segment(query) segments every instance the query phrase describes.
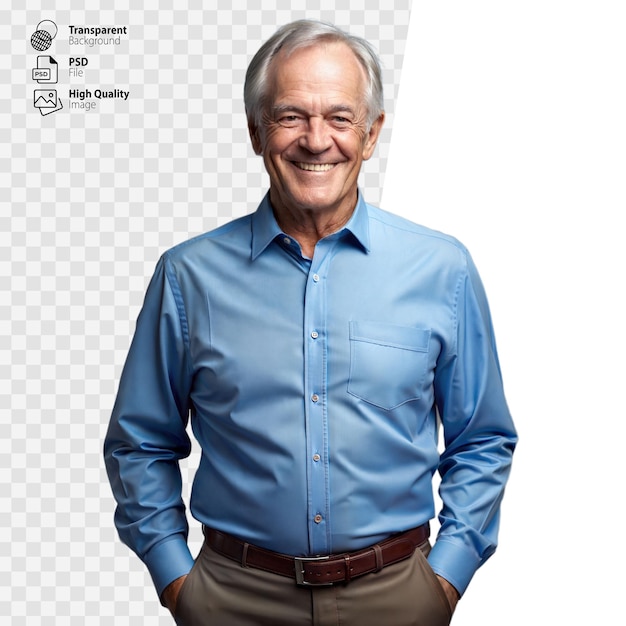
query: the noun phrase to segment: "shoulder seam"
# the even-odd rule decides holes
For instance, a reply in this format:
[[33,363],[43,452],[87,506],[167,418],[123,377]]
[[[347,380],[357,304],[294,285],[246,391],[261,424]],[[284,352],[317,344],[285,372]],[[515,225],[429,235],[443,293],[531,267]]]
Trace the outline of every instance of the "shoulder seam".
[[[370,219],[380,222],[392,228],[418,236],[421,236],[439,240],[448,244],[457,249],[465,255],[467,255],[467,249],[461,242],[454,237],[437,231],[413,222],[395,214],[389,213],[382,209],[368,205],[374,211],[368,211]],[[395,223],[391,220],[383,219],[387,215],[394,217],[399,220],[403,220],[412,225],[414,228],[403,227],[401,224]]]
[[174,298],[177,310],[183,339],[187,352],[190,346],[190,337],[188,321],[184,301],[178,280],[175,274],[169,254],[167,252],[164,256],[165,275],[170,289]]

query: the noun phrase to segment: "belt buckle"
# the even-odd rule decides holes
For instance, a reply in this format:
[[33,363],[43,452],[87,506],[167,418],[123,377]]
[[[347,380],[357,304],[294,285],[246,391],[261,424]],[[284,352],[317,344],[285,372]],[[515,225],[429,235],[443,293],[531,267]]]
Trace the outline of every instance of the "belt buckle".
[[320,556],[318,557],[294,557],[296,584],[300,586],[333,586],[334,582],[309,582],[304,579],[304,565],[309,562],[326,561],[331,558],[328,556]]

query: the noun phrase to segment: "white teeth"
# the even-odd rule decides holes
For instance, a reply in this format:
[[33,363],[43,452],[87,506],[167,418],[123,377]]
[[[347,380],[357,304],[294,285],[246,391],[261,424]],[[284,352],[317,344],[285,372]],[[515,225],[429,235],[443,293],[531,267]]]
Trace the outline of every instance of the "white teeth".
[[319,164],[299,162],[295,164],[301,169],[308,171],[323,172],[328,171],[334,167],[334,164]]

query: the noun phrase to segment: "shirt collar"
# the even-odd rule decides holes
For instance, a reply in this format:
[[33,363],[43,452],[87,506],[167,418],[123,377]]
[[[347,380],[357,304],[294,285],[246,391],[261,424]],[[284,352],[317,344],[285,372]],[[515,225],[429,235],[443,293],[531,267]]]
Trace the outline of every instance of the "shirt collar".
[[[269,245],[277,236],[285,237],[275,219],[268,192],[252,217],[252,242],[251,257],[254,261]],[[369,223],[367,206],[359,190],[357,204],[353,213],[346,225],[338,233],[347,232],[352,235],[352,240],[362,248],[367,254],[370,250]]]

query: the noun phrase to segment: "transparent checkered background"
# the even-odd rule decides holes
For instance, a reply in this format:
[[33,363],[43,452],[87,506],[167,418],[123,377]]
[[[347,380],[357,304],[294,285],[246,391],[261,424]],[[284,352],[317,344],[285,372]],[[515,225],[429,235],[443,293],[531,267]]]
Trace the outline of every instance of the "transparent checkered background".
[[[388,119],[377,154],[366,166],[361,182],[371,203],[379,203],[410,12],[410,0],[396,1],[383,11],[374,0],[320,0],[216,1],[209,10],[201,1],[160,0],[158,9],[144,9],[144,2],[109,2],[120,8],[106,9],[77,0],[23,1],[20,8],[0,8],[0,81],[4,95],[0,101],[0,411],[0,588],[0,617],[10,617],[12,626],[27,624],[171,624],[171,618],[159,604],[145,567],[119,540],[113,526],[114,504],[103,466],[101,448],[118,381],[148,279],[160,254],[172,245],[255,209],[268,184],[261,162],[248,145],[241,93],[246,66],[254,51],[282,24],[301,17],[325,19],[372,41],[384,62]],[[58,92],[65,109],[43,117],[33,106],[31,71],[39,54],[50,54],[59,62]],[[69,47],[69,25],[129,25],[120,46]],[[99,100],[95,111],[69,110],[68,89],[130,89],[129,100]],[[30,45],[30,36],[42,19],[53,20],[60,29],[49,51],[37,53]],[[84,80],[67,77],[69,55],[89,58]],[[194,551],[200,544],[198,525],[192,522],[190,545]],[[190,481],[195,463],[196,450],[183,471]]]

